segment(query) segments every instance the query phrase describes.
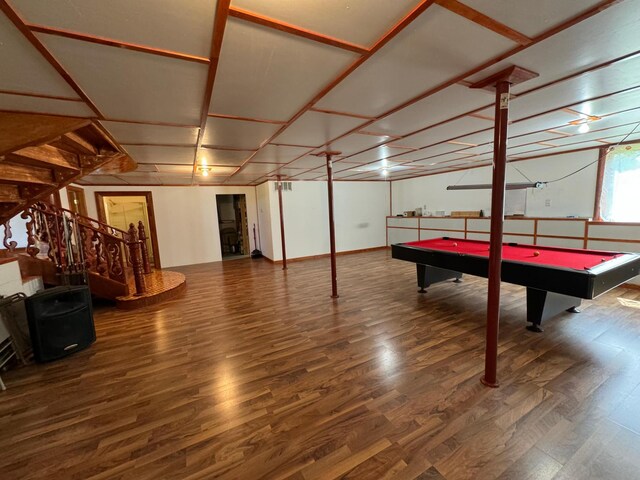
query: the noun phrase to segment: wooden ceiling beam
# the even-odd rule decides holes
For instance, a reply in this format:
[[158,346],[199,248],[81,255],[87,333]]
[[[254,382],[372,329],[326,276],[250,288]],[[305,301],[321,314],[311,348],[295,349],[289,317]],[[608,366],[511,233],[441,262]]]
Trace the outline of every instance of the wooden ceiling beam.
[[18,203],[22,200],[17,186],[13,185],[0,184],[0,203]]
[[168,50],[115,40],[108,38],[75,32],[68,30],[56,28],[35,24],[25,23],[26,27],[33,32],[41,33],[68,38],[101,45],[120,48],[150,54],[204,64],[209,64],[208,58]]
[[33,184],[37,185],[52,186],[56,185],[52,170],[29,166],[12,164],[4,162],[0,162],[0,183],[7,183],[23,185],[28,185]]
[[306,29],[284,22],[236,7],[231,7],[229,11],[229,16],[235,18],[263,26],[324,44],[356,53],[360,55],[365,55],[370,51],[365,47],[325,35]]
[[46,60],[63,78],[67,83],[91,109],[99,118],[104,118],[102,113],[89,97],[75,81],[62,65],[55,58],[44,45],[30,29],[19,15],[9,4],[6,0],[0,0],[0,9],[18,29],[32,45]]
[[6,161],[12,162],[17,164],[48,168],[70,170],[76,172],[80,172],[80,167],[77,155],[64,151],[49,145],[35,146],[27,147],[9,154],[5,156]]
[[218,0],[214,19],[211,48],[210,49],[210,60],[201,113],[199,127],[193,164],[192,185],[195,178],[195,171],[197,163],[198,152],[203,143],[204,133],[208,116],[211,99],[219,62],[224,34],[229,14],[230,4],[231,0]]
[[525,35],[472,8],[456,0],[437,0],[437,4],[444,8],[473,22],[523,46],[529,45],[533,40]]

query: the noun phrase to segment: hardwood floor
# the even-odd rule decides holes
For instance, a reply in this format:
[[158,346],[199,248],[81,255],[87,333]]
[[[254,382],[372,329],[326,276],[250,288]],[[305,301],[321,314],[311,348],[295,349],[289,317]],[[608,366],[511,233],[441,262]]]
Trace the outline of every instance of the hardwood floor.
[[524,289],[504,283],[499,368],[500,389],[488,389],[478,382],[483,368],[485,280],[466,276],[462,285],[447,283],[431,287],[426,295],[416,294],[414,265],[393,260],[386,250],[339,257],[338,262],[340,300],[330,300],[329,259],[291,262],[288,272],[264,260],[242,260],[181,268],[187,277],[187,292],[165,304],[133,311],[98,308],[95,316],[98,339],[94,346],[62,361],[13,370],[2,375],[9,389],[0,395],[0,478],[5,479],[324,479],[627,479],[640,478],[640,291],[619,289],[584,305],[582,314],[566,314],[546,322],[543,335],[525,331]]

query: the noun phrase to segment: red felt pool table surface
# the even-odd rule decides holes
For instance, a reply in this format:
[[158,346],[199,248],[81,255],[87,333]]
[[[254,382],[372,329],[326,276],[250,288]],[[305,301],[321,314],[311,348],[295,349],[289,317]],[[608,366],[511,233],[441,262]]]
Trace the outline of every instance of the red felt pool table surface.
[[[512,244],[504,243],[503,248],[503,260],[525,262],[579,270],[590,269],[615,258],[623,254],[613,252],[575,249],[518,244]],[[489,257],[489,242],[445,237],[404,243],[404,245],[420,248],[470,255]]]

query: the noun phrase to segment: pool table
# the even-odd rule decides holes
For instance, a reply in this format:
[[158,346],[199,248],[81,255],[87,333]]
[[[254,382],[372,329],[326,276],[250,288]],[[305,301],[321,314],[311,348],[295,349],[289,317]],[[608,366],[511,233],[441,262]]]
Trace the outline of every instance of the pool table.
[[[503,244],[502,281],[527,287],[527,321],[531,323],[526,329],[538,332],[542,331],[540,326],[543,321],[565,310],[577,312],[582,299],[592,299],[640,274],[640,258],[639,254],[507,243]],[[417,278],[421,293],[426,292],[425,287],[438,282],[452,279],[459,283],[463,273],[488,278],[489,242],[447,237],[392,245],[392,258],[417,263]]]

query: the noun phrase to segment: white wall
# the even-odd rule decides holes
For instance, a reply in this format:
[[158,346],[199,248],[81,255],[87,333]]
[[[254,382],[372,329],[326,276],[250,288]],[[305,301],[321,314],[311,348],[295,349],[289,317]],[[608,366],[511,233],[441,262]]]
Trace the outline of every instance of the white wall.
[[[484,210],[488,216],[490,212],[491,190],[446,191],[447,185],[491,183],[492,171],[491,167],[473,169],[392,182],[393,215],[420,207],[432,212],[442,210],[449,213],[453,210]],[[564,217],[569,216],[592,217],[595,198],[597,163],[566,179],[549,185],[541,190],[527,188],[527,216],[548,217]],[[513,163],[507,166],[507,182],[524,182],[528,181],[515,169],[521,170],[532,181],[551,181],[573,172],[598,159],[598,149]],[[550,200],[550,206],[545,205],[546,199]]]
[[[336,250],[340,252],[385,246],[386,242],[386,222],[385,218],[389,211],[389,185],[385,182],[334,182],[334,217],[336,233]],[[283,191],[283,203],[287,258],[295,258],[326,254],[330,252],[328,221],[328,195],[326,182],[316,181],[312,182],[292,182],[292,191]],[[263,189],[267,186],[270,204],[268,209],[271,219],[271,230],[273,239],[272,256],[263,251],[272,260],[282,260],[278,196],[272,181],[257,187]],[[267,195],[258,195],[262,200]],[[261,209],[267,210],[266,204]]]
[[221,261],[221,255],[216,202],[216,194],[245,194],[247,201],[248,221],[250,233],[250,250],[255,248],[251,231],[253,224],[257,224],[256,191],[255,187],[221,187],[217,186],[181,187],[152,187],[82,186],[85,191],[88,212],[90,217],[97,218],[97,212],[94,191],[148,191],[152,193],[160,254],[162,268],[176,266]]

